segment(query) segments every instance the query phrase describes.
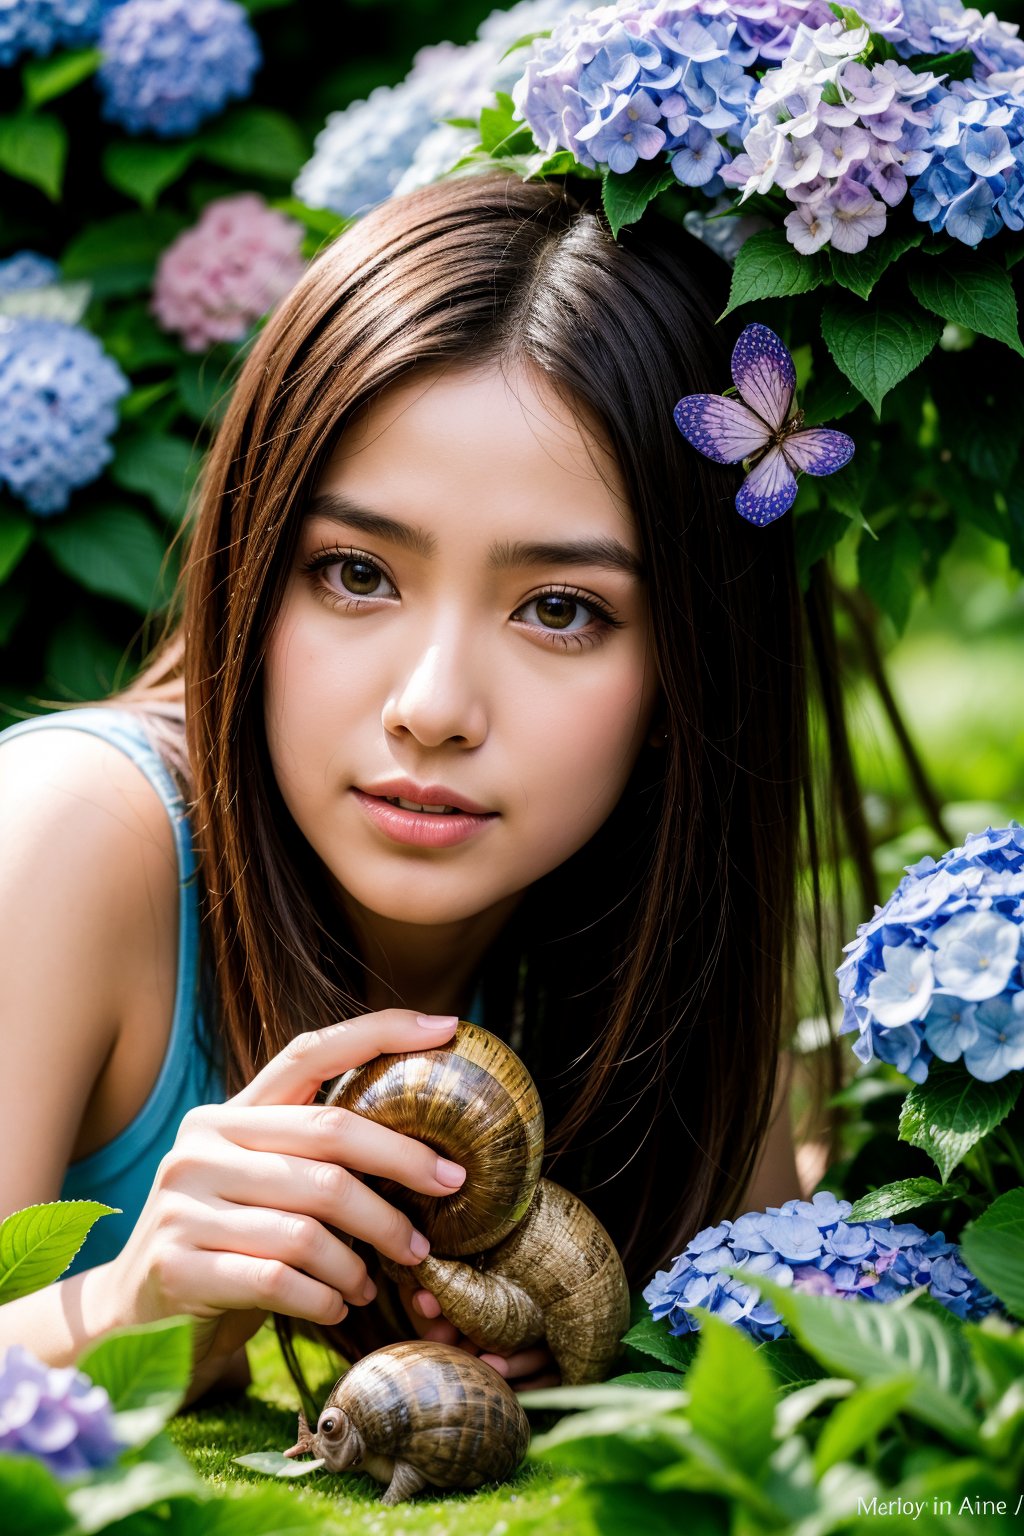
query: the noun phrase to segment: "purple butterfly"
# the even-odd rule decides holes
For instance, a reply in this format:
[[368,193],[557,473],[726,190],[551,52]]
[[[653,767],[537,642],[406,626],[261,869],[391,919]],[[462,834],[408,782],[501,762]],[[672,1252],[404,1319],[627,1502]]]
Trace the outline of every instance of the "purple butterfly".
[[793,409],[796,375],[792,357],[777,335],[764,324],[750,324],[741,332],[732,354],[731,373],[740,398],[699,393],[682,398],[674,408],[674,421],[685,438],[703,455],[725,465],[744,461],[749,471],[736,497],[736,508],[747,521],[763,527],[781,516],[792,506],[797,490],[796,474],[803,472],[822,477],[845,467],[856,449],[853,440],[841,431],[803,427],[803,412]]

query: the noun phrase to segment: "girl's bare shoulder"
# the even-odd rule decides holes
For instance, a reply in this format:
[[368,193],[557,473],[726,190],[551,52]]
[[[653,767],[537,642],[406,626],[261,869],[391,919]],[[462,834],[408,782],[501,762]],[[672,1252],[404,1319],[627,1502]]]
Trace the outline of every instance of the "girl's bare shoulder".
[[147,988],[153,989],[152,1011],[157,1065],[166,1039],[164,970],[169,966],[171,989],[176,938],[178,882],[173,830],[159,795],[136,764],[112,743],[80,730],[47,728],[0,742],[0,895],[0,1033],[6,1070],[0,1076],[0,1120],[21,1157],[9,1161],[0,1182],[0,1205],[9,1210],[34,1200],[55,1198],[66,1165],[82,1151],[78,1138],[95,1088],[116,1052],[126,1019],[136,1016]]

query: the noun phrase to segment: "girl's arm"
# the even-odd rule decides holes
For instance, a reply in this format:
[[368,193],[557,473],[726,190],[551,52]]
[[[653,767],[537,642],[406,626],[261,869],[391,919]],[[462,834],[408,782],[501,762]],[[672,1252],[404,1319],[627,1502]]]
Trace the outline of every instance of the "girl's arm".
[[[382,1052],[407,1051],[447,1041],[457,1021],[419,1021],[410,1010],[390,1009],[298,1036],[240,1093],[223,1105],[204,1105],[185,1115],[125,1248],[109,1263],[0,1308],[0,1346],[19,1341],[44,1361],[67,1364],[92,1339],[114,1327],[185,1313],[197,1319],[196,1362],[233,1357],[270,1310],[330,1325],[373,1297],[364,1264],[340,1234],[361,1238],[399,1263],[414,1264],[425,1252],[407,1218],[370,1189],[358,1175],[381,1174],[428,1195],[446,1195],[461,1182],[426,1146],[342,1110],[313,1105],[320,1084]],[[163,806],[123,753],[86,735],[54,731],[12,740],[0,750],[0,959],[6,983],[0,1001],[4,1069],[0,1076],[0,1114],[6,1153],[0,1173],[0,1214],[58,1196],[87,1103],[130,1015],[126,994],[136,997],[177,909],[177,875]],[[125,1042],[132,1050],[152,1047],[142,1028]],[[141,800],[125,803],[125,783]]]
[[792,1058],[789,1052],[783,1052],[779,1068],[771,1120],[753,1176],[741,1203],[736,1206],[735,1217],[747,1211],[762,1211],[769,1205],[780,1205],[787,1200],[800,1197],[803,1193],[797,1167],[790,1108],[790,1090],[792,1075]]

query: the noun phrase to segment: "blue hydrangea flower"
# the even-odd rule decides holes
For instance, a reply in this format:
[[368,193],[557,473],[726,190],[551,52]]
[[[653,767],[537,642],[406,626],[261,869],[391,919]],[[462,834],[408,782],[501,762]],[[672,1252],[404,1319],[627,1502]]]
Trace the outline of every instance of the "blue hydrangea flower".
[[72,490],[94,480],[113,455],[108,439],[117,427],[116,402],[129,390],[129,382],[95,337],[81,327],[50,319],[0,317],[0,480],[34,512],[44,515],[63,510]]
[[698,1233],[667,1271],[659,1271],[643,1292],[653,1319],[668,1318],[669,1332],[677,1336],[700,1329],[693,1308],[703,1307],[762,1341],[779,1337],[787,1331],[776,1308],[762,1299],[754,1278],[748,1284],[722,1272],[728,1266],[770,1279],[781,1285],[817,1294],[879,1302],[892,1301],[921,1285],[958,1318],[980,1319],[999,1304],[961,1261],[957,1246],[945,1241],[942,1232],[930,1236],[914,1225],[886,1220],[849,1224],[852,1205],[823,1190],[809,1201],[791,1200],[762,1212],[751,1212]]
[[0,261],[0,295],[49,286],[60,281],[61,275],[59,265],[49,258],[30,250],[23,250],[6,259]]
[[0,4],[0,66],[8,66],[24,54],[48,55],[58,46],[77,47],[93,43],[98,36],[105,13],[120,0],[8,0],[7,4]]
[[248,96],[261,56],[259,44],[243,7],[234,0],[126,0],[107,15],[99,38],[104,57],[98,74],[104,100],[103,115],[133,133],[149,132],[164,137],[188,135],[232,100]]
[[973,247],[1007,228],[1017,232],[1024,228],[1024,57],[1022,44],[1022,63],[1011,89],[1003,88],[999,74],[938,87],[929,93],[932,121],[927,137],[928,163],[911,188],[915,216],[937,233],[943,230],[953,238]]
[[1014,821],[1004,828],[988,828],[936,860],[929,857],[909,868],[894,893],[845,949],[847,957],[837,973],[844,1012],[841,1033],[856,1033],[853,1051],[865,1063],[876,1057],[893,1065],[919,1083],[926,1080],[931,1060],[962,1061],[970,1074],[991,1082],[1024,1067],[1024,975],[1021,964],[1021,929],[1024,922],[1024,826]]
[[20,1345],[11,1345],[0,1362],[0,1451],[32,1456],[45,1463],[56,1476],[66,1480],[113,1462],[122,1448],[115,1437],[113,1415],[108,1393],[74,1367],[56,1368],[46,1366]]

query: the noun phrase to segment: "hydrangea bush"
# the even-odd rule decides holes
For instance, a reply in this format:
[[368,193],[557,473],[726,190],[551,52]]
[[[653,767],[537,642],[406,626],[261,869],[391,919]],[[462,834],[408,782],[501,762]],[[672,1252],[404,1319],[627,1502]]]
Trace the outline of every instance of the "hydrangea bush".
[[0,1450],[35,1456],[63,1480],[110,1464],[124,1447],[115,1436],[109,1393],[102,1387],[94,1384],[74,1367],[48,1368],[20,1345],[11,1345],[0,1359]]

